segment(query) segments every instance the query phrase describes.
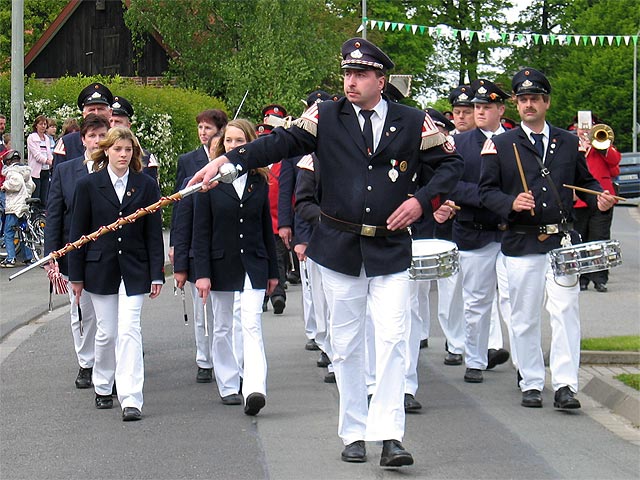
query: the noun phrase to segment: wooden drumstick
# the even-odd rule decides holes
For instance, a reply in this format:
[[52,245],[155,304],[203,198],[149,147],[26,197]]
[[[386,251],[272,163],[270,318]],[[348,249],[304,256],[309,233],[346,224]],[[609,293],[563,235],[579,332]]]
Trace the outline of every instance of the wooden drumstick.
[[[563,184],[563,187],[569,188],[578,191],[594,195],[600,195],[604,193],[602,192],[576,186],[567,184]],[[623,197],[612,195],[613,198],[619,201],[626,201],[627,199]]]
[[[513,147],[517,165],[520,174],[521,180],[525,194],[529,192],[529,189],[526,180],[521,161],[517,147],[515,143],[512,143]],[[531,216],[535,216],[535,213],[533,209],[530,209]]]

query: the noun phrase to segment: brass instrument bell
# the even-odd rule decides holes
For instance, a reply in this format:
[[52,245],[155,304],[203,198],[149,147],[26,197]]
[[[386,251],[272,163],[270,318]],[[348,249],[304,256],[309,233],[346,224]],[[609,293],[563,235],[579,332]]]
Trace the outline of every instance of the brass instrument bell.
[[613,142],[615,137],[613,129],[609,125],[603,124],[597,124],[593,126],[589,132],[588,136],[592,146],[599,150],[607,150],[611,146]]

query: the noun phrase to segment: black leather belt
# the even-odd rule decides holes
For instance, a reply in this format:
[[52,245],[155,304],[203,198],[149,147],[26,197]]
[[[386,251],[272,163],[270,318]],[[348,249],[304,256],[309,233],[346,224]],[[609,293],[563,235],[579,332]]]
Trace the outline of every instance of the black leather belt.
[[573,223],[561,223],[559,224],[537,225],[524,225],[510,224],[508,228],[511,231],[521,234],[545,234],[549,235],[573,231]]
[[508,226],[505,224],[489,225],[470,221],[465,221],[455,220],[458,224],[466,228],[482,231],[504,231],[508,229]]
[[386,226],[377,226],[362,224],[357,224],[337,219],[328,215],[323,212],[321,212],[320,222],[325,224],[337,230],[369,237],[382,237],[400,234],[409,232],[406,228],[402,229],[394,230],[393,231],[386,228]]

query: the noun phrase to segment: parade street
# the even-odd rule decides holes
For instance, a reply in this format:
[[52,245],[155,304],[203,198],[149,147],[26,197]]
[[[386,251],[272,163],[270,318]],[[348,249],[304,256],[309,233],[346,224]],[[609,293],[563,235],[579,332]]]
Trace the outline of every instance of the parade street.
[[[300,285],[289,286],[285,314],[276,316],[271,309],[262,316],[268,368],[267,406],[255,417],[245,416],[241,406],[223,406],[215,384],[197,384],[195,378],[193,315],[188,305],[189,324],[185,326],[180,296],[174,296],[170,277],[157,300],[145,300],[142,319],[145,373],[143,421],[123,423],[117,401],[112,410],[96,410],[93,389],[77,390],[74,385],[77,368],[69,326],[68,303],[63,295],[54,297],[54,311],[6,335],[17,319],[47,310],[48,290],[45,274],[39,269],[9,283],[6,278],[17,270],[0,270],[2,339],[0,343],[1,406],[0,435],[0,477],[4,479],[285,479],[377,479],[381,478],[452,479],[510,478],[525,479],[637,479],[640,471],[640,446],[614,433],[593,417],[604,408],[579,391],[583,409],[567,412],[553,409],[553,392],[547,380],[541,409],[522,408],[514,369],[509,362],[485,373],[483,384],[464,383],[464,366],[444,366],[444,340],[434,312],[437,296],[432,287],[431,337],[419,360],[420,385],[416,398],[424,405],[420,413],[407,415],[404,445],[414,455],[415,465],[398,469],[382,469],[378,464],[382,445],[367,443],[367,464],[351,464],[340,461],[342,445],[337,435],[338,394],[335,385],[322,383],[325,370],[317,367],[318,352],[305,351]],[[621,240],[624,264],[612,270],[606,295],[589,290],[580,294],[583,337],[639,334],[639,208],[616,207],[612,237]],[[549,348],[549,322],[543,327],[545,353]],[[612,423],[622,421],[610,413]]]

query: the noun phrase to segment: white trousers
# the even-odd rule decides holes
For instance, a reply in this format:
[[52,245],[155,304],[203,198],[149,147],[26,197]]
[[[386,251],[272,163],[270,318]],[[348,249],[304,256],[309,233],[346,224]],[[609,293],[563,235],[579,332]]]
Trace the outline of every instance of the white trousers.
[[[198,367],[209,369],[213,368],[213,310],[210,297],[207,299],[206,306],[198,295],[198,291],[194,283],[189,283],[191,290],[193,301],[194,328],[196,349],[196,363]],[[204,316],[205,306],[207,311],[207,330],[205,330]]]
[[243,339],[242,334],[241,311],[240,295],[239,292],[235,292],[233,310],[233,322],[232,337],[233,353],[237,364],[240,377],[243,377],[244,360]]
[[241,314],[241,323],[244,358],[244,367],[242,393],[245,398],[252,393],[261,393],[266,395],[266,386],[267,366],[262,333],[261,317],[265,289],[252,289],[249,276],[245,275],[245,283],[243,292],[228,292],[214,291],[210,292],[214,313],[214,370],[219,391],[221,397],[239,393],[240,387],[240,370],[233,351],[234,296],[238,295]]
[[144,299],[144,295],[127,296],[123,280],[121,281],[118,294],[110,295],[102,295],[89,293],[95,310],[97,329],[95,339],[95,361],[92,379],[96,393],[102,395],[111,395],[114,379],[117,385],[118,399],[122,408],[131,407],[141,409],[143,404],[144,367],[140,316]]
[[[393,439],[401,441],[404,435],[405,420],[404,405],[404,390],[406,363],[406,337],[408,333],[408,316],[406,312],[409,296],[408,275],[406,271],[394,274],[374,277],[366,277],[363,268],[359,277],[349,276],[321,267],[326,296],[331,314],[330,327],[331,344],[333,351],[332,357],[340,399],[338,433],[345,445],[358,440],[375,441]],[[367,306],[369,306],[375,333],[376,389],[368,408],[365,375],[365,331]]]
[[75,351],[78,363],[81,368],[93,368],[95,360],[96,317],[91,297],[84,291],[80,298],[80,306],[82,317],[81,323],[78,313],[78,308],[75,302],[75,296],[71,287],[71,283],[67,281],[67,286],[70,303],[70,322]]
[[[321,267],[315,262],[311,258],[307,257],[305,261],[301,263],[301,270],[304,262],[308,277],[316,328],[316,333],[315,340],[321,350],[331,359],[332,354],[329,331],[329,318],[330,320],[329,310],[324,290]],[[333,363],[328,366],[328,372],[334,372]]]
[[452,276],[437,280],[438,290],[438,319],[446,339],[449,353],[461,354],[464,352],[465,336],[465,329],[464,308],[462,294],[462,271]]
[[405,393],[415,395],[418,388],[418,364],[420,348],[420,340],[429,336],[423,337],[424,327],[426,322],[428,331],[430,313],[429,302],[429,294],[431,285],[431,281],[410,281],[410,295],[408,312],[410,312],[410,332],[408,337],[407,350],[407,365],[405,389]]
[[302,289],[303,314],[305,333],[307,339],[315,339],[317,335],[317,329],[314,305],[312,297],[310,279],[308,268],[307,260],[299,261],[300,267],[300,276]]
[[552,385],[555,391],[564,386],[568,386],[575,393],[578,389],[578,373],[580,357],[580,345],[579,288],[576,275],[572,275],[554,278],[548,254],[534,254],[520,257],[505,257],[505,264],[507,269],[511,307],[511,322],[514,340],[513,349],[516,353],[519,371],[523,378],[519,385],[522,391],[533,389],[543,391],[545,379],[545,369],[541,341],[541,319],[543,303],[550,316],[551,334],[550,365]]
[[500,243],[492,242],[483,247],[473,250],[459,252],[462,275],[465,327],[465,363],[467,368],[484,370],[487,366],[487,356],[491,317],[492,304],[496,296],[497,288],[497,280],[496,267],[497,257],[500,250]]

